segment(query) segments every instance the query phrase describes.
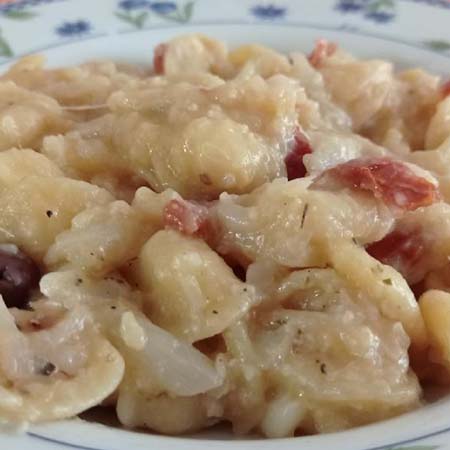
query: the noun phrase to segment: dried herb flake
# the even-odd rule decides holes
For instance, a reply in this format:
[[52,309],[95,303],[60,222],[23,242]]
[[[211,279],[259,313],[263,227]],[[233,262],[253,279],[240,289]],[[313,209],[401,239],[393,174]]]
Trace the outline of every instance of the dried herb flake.
[[301,228],[303,228],[305,221],[307,213],[309,206],[309,205],[310,204],[306,203],[303,210],[301,222]]

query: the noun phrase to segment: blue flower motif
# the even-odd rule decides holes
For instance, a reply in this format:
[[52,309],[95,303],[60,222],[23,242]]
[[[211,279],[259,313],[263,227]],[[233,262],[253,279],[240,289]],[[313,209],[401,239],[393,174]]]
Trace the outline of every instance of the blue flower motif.
[[66,22],[55,29],[56,33],[63,37],[75,37],[83,35],[89,33],[92,29],[91,25],[88,21],[84,20],[80,20],[72,22]]
[[173,12],[177,10],[177,6],[176,3],[168,1],[161,1],[157,2],[153,2],[149,4],[149,8],[154,12],[158,14],[167,14]]
[[52,3],[60,1],[64,1],[62,0],[19,0],[21,1],[16,1],[12,3],[8,3],[0,4],[0,11],[3,12],[21,10],[27,7],[32,7],[37,6],[43,4]]
[[286,8],[273,5],[272,3],[268,5],[259,5],[255,6],[250,10],[253,15],[258,18],[262,19],[266,19],[270,20],[284,17],[286,13]]
[[142,8],[147,7],[149,6],[149,2],[146,0],[123,0],[118,3],[119,8],[120,8],[124,10],[129,11]]
[[365,19],[374,21],[380,23],[386,23],[394,20],[396,13],[395,3],[394,0],[338,0],[335,5],[335,9],[343,13],[361,13]]
[[423,3],[428,4],[432,6],[436,6],[441,7],[448,9],[450,9],[450,2],[447,0],[410,0],[417,3]]
[[374,21],[380,23],[386,23],[391,21],[394,19],[395,15],[394,13],[383,11],[372,11],[365,14],[366,18]]
[[363,2],[359,0],[342,0],[337,3],[337,4],[335,8],[340,11],[345,13],[350,12],[356,12],[361,10],[365,7],[364,6]]

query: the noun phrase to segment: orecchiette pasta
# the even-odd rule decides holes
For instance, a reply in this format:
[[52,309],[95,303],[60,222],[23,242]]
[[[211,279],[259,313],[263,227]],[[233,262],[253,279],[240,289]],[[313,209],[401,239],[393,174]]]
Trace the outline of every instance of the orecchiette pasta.
[[[42,331],[34,334],[23,334],[15,327],[13,319],[2,301],[0,300],[2,347],[0,355],[0,384],[3,395],[0,404],[0,416],[10,421],[46,421],[70,417],[96,405],[114,391],[121,381],[124,370],[124,361],[117,351],[103,336],[93,331],[83,332],[81,323],[69,324],[70,319],[62,319],[61,330]],[[78,348],[74,360],[70,360],[70,356],[66,355],[68,366],[60,375],[47,379],[57,367],[43,358],[48,347],[40,338],[39,333],[50,333],[48,339],[53,341],[53,352],[62,356],[66,351],[70,351],[70,339],[65,340],[67,331],[75,325],[79,332],[81,324],[81,332],[82,348]],[[20,377],[17,386],[11,383],[11,372],[5,370],[5,365],[11,365],[13,358],[17,359],[16,371],[22,369],[16,376]],[[70,373],[70,366],[79,363],[80,354],[84,354],[85,358],[74,374]],[[27,373],[23,370],[25,366],[29,367]]]
[[54,98],[19,87],[12,81],[2,81],[0,84],[0,94],[1,98],[0,109],[0,150],[6,150],[13,147],[21,147],[34,146],[39,147],[41,139],[48,133],[55,133],[63,131],[67,128],[68,124],[63,116],[63,112],[59,104]]
[[[10,68],[2,79],[14,81],[20,87],[44,94],[54,99],[61,104],[72,120],[85,120],[105,112],[104,104],[110,94],[122,86],[134,82],[146,73],[143,69],[121,65],[117,65],[109,61],[93,62],[74,67],[61,68],[51,70],[45,69],[45,59],[39,55],[30,55],[20,60]],[[33,76],[29,77],[31,71]]]
[[228,253],[241,253],[252,261],[261,258],[268,258],[284,266],[292,267],[319,266],[327,263],[326,248],[326,241],[334,241],[339,238],[356,239],[361,243],[374,241],[388,232],[393,223],[393,217],[383,206],[361,194],[334,193],[309,189],[309,179],[290,181],[278,180],[264,186],[245,196],[235,197],[223,194],[219,203],[214,208],[224,233],[219,244],[219,252]]
[[347,279],[349,283],[364,292],[369,293],[375,303],[377,303],[381,313],[388,318],[401,322],[414,343],[423,346],[426,341],[426,334],[424,324],[415,297],[404,278],[394,269],[390,266],[381,264],[356,245],[350,243],[330,247],[330,258],[335,269]]
[[187,72],[221,72],[229,64],[227,60],[227,50],[225,45],[221,42],[202,35],[191,35],[186,37],[179,37],[174,39],[170,42],[159,47],[155,53],[155,58],[160,57],[159,61],[155,59],[155,71],[158,73],[163,73],[169,76],[183,74]]
[[130,427],[148,427],[160,433],[171,434],[178,434],[196,431],[208,425],[206,410],[201,398],[197,396],[191,397],[182,397],[172,398],[164,394],[149,398],[142,396],[140,392],[126,391],[120,394],[117,406],[117,413],[119,418],[124,425]]
[[3,213],[0,218],[0,236],[3,242],[13,243],[22,248],[37,258],[42,258],[58,234],[70,227],[70,220],[84,208],[98,204],[104,204],[111,200],[111,195],[106,191],[96,186],[64,177],[47,177],[32,175],[21,180],[12,187],[0,194],[0,207]]
[[221,333],[231,324],[246,314],[255,303],[253,286],[245,284],[235,277],[231,270],[219,256],[214,253],[201,239],[183,236],[174,231],[158,231],[142,248],[136,268],[136,279],[145,296],[144,309],[152,320],[175,335],[190,342],[194,342]]
[[0,153],[0,191],[5,191],[13,187],[22,179],[30,176],[57,177],[63,176],[63,172],[50,160],[41,154],[29,149],[18,149],[14,148]]
[[18,424],[72,417],[94,406],[110,406],[126,428],[146,428],[164,434],[190,433],[226,420],[236,434],[257,433],[272,438],[336,431],[386,419],[423,405],[427,383],[450,384],[450,147],[449,102],[438,78],[416,68],[397,73],[391,61],[357,59],[322,38],[309,55],[297,52],[288,55],[254,44],[231,49],[215,39],[197,34],[177,37],[154,48],[153,71],[106,61],[48,70],[40,56],[28,56],[15,64],[0,79],[0,423]]
[[427,149],[435,149],[442,145],[446,139],[450,136],[450,98],[446,98],[441,102],[437,105],[437,109],[434,115],[430,120],[428,128],[426,132],[426,140],[425,144]]
[[[49,249],[45,258],[45,263],[50,267],[56,267],[62,263],[68,262],[82,270],[99,275],[105,275],[123,265],[125,261],[131,260],[137,256],[140,248],[145,241],[156,229],[156,225],[150,221],[146,221],[140,213],[123,201],[116,201],[104,206],[96,206],[92,208],[86,209],[72,219],[72,224],[71,228],[60,233],[53,244]],[[87,247],[90,251],[86,252]]]
[[362,62],[354,59],[349,55],[339,52],[326,59],[318,69],[323,77],[327,88],[335,101],[347,111],[351,117],[354,125],[357,129],[363,128],[381,109],[388,96],[393,83],[393,69],[392,64],[382,60],[366,61]]
[[432,361],[442,364],[448,369],[450,366],[450,336],[449,332],[450,316],[450,294],[439,290],[429,290],[421,296],[419,301],[420,307],[429,335],[431,350],[432,353],[430,357]]

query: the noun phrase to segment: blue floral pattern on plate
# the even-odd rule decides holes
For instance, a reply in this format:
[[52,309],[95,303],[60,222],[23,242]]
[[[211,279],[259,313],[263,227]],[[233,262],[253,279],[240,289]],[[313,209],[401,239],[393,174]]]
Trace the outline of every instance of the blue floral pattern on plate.
[[396,6],[394,0],[341,0],[336,3],[335,8],[338,11],[344,13],[362,13],[363,17],[381,24],[394,20],[396,13]]
[[364,2],[360,0],[343,0],[338,2],[335,9],[344,13],[353,12],[358,12],[362,10],[364,6]]
[[278,6],[271,4],[266,5],[257,5],[251,8],[250,11],[256,18],[267,20],[279,19],[285,17],[286,13],[286,8]]
[[158,14],[162,14],[163,15],[172,13],[176,11],[177,11],[177,4],[173,2],[153,2],[149,4],[149,8],[154,12]]
[[[56,46],[73,39],[83,38],[92,39],[95,31],[101,28],[102,21],[109,21],[110,28],[107,32],[112,34],[150,28],[154,26],[163,27],[175,24],[208,23],[206,10],[211,9],[212,0],[165,0],[90,0],[90,3],[84,0],[0,0],[0,57],[5,61],[14,56],[28,53],[35,50],[33,39],[29,39],[29,47],[22,49],[15,49],[14,34],[23,30],[24,35],[28,33],[32,24],[40,22],[40,31],[47,26],[48,31],[45,45]],[[272,21],[278,25],[295,26],[301,22],[306,24],[310,20],[317,25],[317,32],[321,33],[325,30],[344,30],[363,35],[367,26],[368,32],[381,36],[385,35],[421,49],[426,48],[450,57],[450,37],[447,32],[441,35],[433,33],[433,27],[422,30],[420,39],[413,35],[405,36],[399,32],[396,36],[395,27],[400,17],[407,13],[409,7],[420,8],[424,10],[440,9],[438,14],[447,14],[450,24],[450,0],[314,0],[241,0],[234,3],[230,0],[226,2],[217,2],[218,8],[221,4],[228,5],[228,13],[221,16],[218,12],[215,22],[231,23],[235,22],[265,24]],[[390,446],[378,447],[377,450],[432,450],[448,448],[450,430],[440,428],[437,432],[427,435],[418,435],[412,439]],[[85,6],[79,8],[82,15],[80,19],[76,13],[65,17],[60,16],[47,22],[49,16],[45,14],[62,3],[73,4],[77,1]],[[312,19],[308,16],[302,16],[303,7],[308,10],[312,4],[323,12],[323,17],[333,17],[333,25],[321,19]],[[61,441],[53,440],[58,445],[67,445],[78,449],[83,447]],[[102,14],[98,14],[96,6],[102,5]],[[434,445],[434,439],[440,439],[439,445]],[[52,440],[41,435],[40,439]],[[0,436],[0,447],[3,448],[2,442]]]
[[63,37],[77,37],[82,36],[87,34],[91,31],[92,27],[90,23],[86,20],[76,20],[78,21],[65,22],[61,25],[56,28],[55,31],[57,34]]
[[15,10],[19,10],[28,7],[33,7],[57,2],[68,1],[66,0],[17,0],[15,1],[13,0],[9,2],[3,2],[3,4],[0,4],[0,12],[7,11]]
[[431,6],[436,6],[445,8],[450,9],[450,1],[446,0],[406,0],[408,1],[418,3],[427,4]]
[[119,2],[118,7],[126,11],[130,11],[147,7],[149,3],[147,0],[123,0]]
[[194,1],[189,1],[182,6],[172,1],[129,0],[120,0],[117,6],[118,10],[114,13],[119,20],[139,29],[146,27],[152,14],[163,19],[180,23],[186,23],[190,21],[193,13],[194,5]]

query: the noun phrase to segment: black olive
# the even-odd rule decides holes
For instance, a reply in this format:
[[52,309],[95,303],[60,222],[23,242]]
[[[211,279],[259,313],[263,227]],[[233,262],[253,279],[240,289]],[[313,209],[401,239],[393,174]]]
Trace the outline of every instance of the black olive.
[[4,250],[0,249],[0,292],[7,307],[16,307],[22,309],[26,309],[28,304],[30,291],[38,286],[40,278],[40,272],[38,266],[33,260],[20,250],[16,253],[11,253]]

